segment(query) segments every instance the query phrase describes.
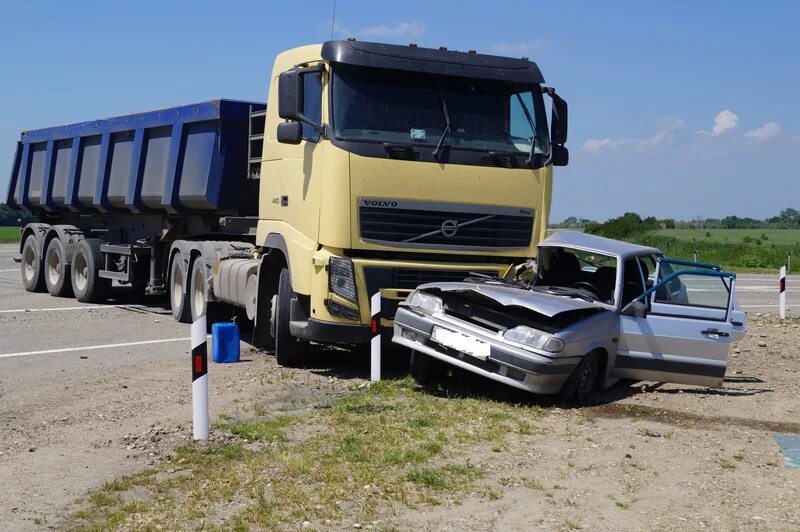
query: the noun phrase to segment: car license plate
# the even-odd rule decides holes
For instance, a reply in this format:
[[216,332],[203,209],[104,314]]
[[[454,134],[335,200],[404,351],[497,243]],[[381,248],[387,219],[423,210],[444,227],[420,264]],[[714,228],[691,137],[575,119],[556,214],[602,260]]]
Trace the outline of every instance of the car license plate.
[[441,345],[482,360],[486,360],[490,354],[490,345],[471,336],[439,327],[434,325],[431,337],[433,341]]

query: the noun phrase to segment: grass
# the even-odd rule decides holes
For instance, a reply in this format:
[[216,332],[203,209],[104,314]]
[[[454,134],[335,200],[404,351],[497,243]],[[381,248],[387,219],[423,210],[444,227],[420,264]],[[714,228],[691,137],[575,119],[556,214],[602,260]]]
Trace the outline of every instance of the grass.
[[20,228],[16,226],[11,227],[5,226],[0,226],[0,243],[15,243],[19,242],[20,234]]
[[181,528],[268,529],[293,528],[305,520],[318,524],[327,520],[373,521],[379,509],[398,504],[409,506],[439,504],[443,499],[477,491],[491,498],[491,489],[479,486],[484,472],[464,458],[467,451],[480,446],[486,449],[506,446],[506,437],[542,433],[536,425],[544,410],[536,406],[517,406],[481,398],[438,397],[417,387],[410,379],[392,382],[384,381],[341,397],[325,408],[318,408],[302,416],[286,415],[248,419],[226,419],[215,428],[240,438],[212,444],[188,444],[177,449],[172,460],[102,486],[87,498],[65,524],[67,528],[84,529],[143,528]]

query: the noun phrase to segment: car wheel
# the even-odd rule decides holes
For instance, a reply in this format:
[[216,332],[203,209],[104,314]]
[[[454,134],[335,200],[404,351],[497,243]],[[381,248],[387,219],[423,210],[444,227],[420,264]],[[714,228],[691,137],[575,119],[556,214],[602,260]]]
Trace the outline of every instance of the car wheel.
[[599,372],[599,363],[597,355],[593,352],[586,355],[570,377],[562,390],[565,399],[578,404],[585,404],[589,402],[597,387]]
[[428,355],[412,350],[410,357],[410,372],[415,381],[422,386],[428,386],[443,376],[445,372],[445,366],[443,362]]
[[44,264],[45,268],[44,274],[45,282],[48,291],[52,296],[59,297],[71,297],[73,294],[69,273],[70,273],[70,267],[66,262],[64,246],[58,237],[51,239],[47,247]]
[[35,235],[29,235],[24,242],[22,251],[21,272],[22,282],[27,292],[43,292],[45,289],[45,282],[44,278],[41,258],[37,252],[36,239]]
[[101,302],[106,299],[111,283],[111,279],[100,278],[99,273],[102,262],[102,256],[100,250],[102,243],[101,239],[82,239],[76,246],[71,268],[72,289],[79,302]]
[[281,366],[298,366],[306,357],[308,349],[308,344],[300,342],[290,334],[290,307],[293,294],[288,268],[283,268],[279,276],[278,291],[273,304],[273,327],[275,343],[275,354],[277,363]]

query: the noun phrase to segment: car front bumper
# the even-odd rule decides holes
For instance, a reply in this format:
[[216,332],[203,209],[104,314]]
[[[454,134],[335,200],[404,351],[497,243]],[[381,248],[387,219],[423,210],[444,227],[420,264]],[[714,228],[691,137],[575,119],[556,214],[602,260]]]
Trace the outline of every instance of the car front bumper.
[[[478,333],[466,324],[457,323],[458,321],[422,313],[406,307],[399,307],[395,316],[393,342],[500,383],[534,393],[545,395],[558,393],[582,357],[548,357],[506,344],[498,338]],[[490,354],[485,360],[444,346],[432,340],[431,335],[435,326],[474,337],[490,346]]]

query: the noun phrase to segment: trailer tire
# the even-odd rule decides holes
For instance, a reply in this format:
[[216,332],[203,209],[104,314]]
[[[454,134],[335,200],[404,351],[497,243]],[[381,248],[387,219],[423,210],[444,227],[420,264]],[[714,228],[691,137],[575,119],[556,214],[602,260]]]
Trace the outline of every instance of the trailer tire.
[[71,297],[73,294],[70,276],[70,267],[67,263],[65,250],[60,238],[56,237],[50,240],[44,255],[44,276],[47,289],[50,294],[55,297]]
[[209,286],[206,280],[207,266],[205,260],[202,256],[198,256],[193,262],[191,272],[188,301],[190,309],[191,321],[193,322],[205,314],[207,321],[207,327],[209,331],[214,322],[224,321],[224,311],[225,307],[222,303],[216,302],[209,302]]
[[31,234],[26,237],[23,244],[21,266],[21,278],[26,291],[31,292],[43,292],[45,289],[45,282],[41,258],[37,252],[36,239],[35,235]]
[[76,245],[71,268],[71,282],[74,293],[79,302],[94,303],[105,301],[111,284],[111,279],[100,278],[99,274],[102,262],[102,255],[100,249],[103,242],[99,239],[91,238],[82,240]]
[[178,252],[173,258],[170,270],[169,285],[170,304],[173,318],[180,323],[191,323],[191,313],[188,302],[187,289],[187,277],[182,266],[182,255]]
[[278,292],[275,298],[274,319],[273,328],[274,332],[276,361],[280,366],[289,367],[297,366],[305,359],[307,351],[307,344],[300,342],[290,334],[290,311],[293,294],[288,268],[282,268],[279,275]]
[[422,386],[429,386],[437,380],[444,376],[446,372],[446,368],[443,362],[426,354],[411,350],[410,361],[410,372],[415,381]]

